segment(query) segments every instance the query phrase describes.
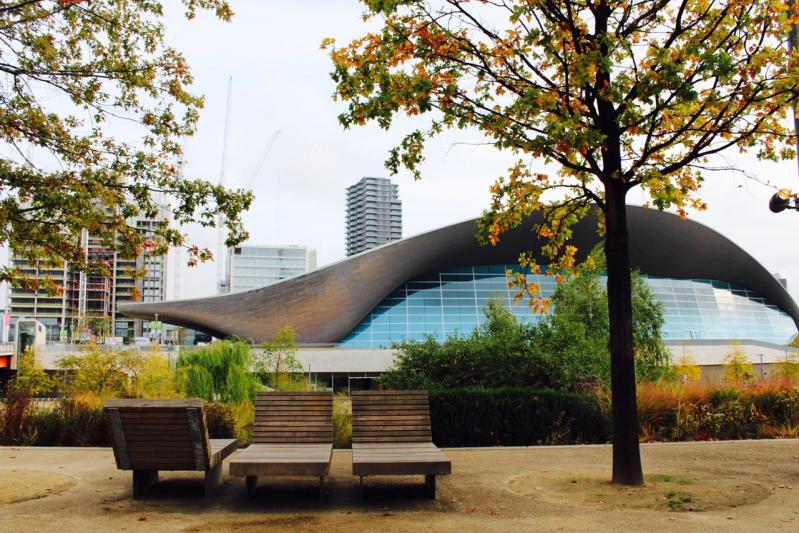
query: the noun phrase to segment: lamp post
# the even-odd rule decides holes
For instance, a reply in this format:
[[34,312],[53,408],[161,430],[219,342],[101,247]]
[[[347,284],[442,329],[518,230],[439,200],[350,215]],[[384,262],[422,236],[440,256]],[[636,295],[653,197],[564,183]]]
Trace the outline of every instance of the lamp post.
[[[158,336],[158,344],[161,345],[162,343],[162,338],[160,328],[160,326],[156,332]],[[155,323],[158,324],[158,313],[155,313]],[[151,334],[153,331],[153,329],[151,325]]]

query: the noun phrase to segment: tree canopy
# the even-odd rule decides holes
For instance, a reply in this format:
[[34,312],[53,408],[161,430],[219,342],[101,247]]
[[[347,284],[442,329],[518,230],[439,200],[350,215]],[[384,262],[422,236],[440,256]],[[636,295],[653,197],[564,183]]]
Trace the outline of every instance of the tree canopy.
[[[191,93],[192,75],[183,55],[167,44],[162,21],[164,2],[120,2],[113,0],[16,1],[4,3],[0,11],[0,171],[0,244],[9,244],[19,257],[56,265],[68,260],[74,268],[102,272],[108,267],[104,263],[86,260],[80,241],[81,230],[86,229],[109,248],[131,257],[144,247],[153,253],[165,253],[169,246],[187,246],[190,264],[211,258],[211,253],[187,243],[178,226],[193,221],[209,227],[222,215],[228,228],[228,246],[247,238],[238,214],[249,207],[253,195],[243,190],[231,191],[203,179],[185,178],[181,175],[182,139],[194,133],[204,99]],[[225,0],[181,0],[187,17],[192,19],[199,10],[209,10],[222,20],[229,21],[233,13]],[[16,270],[6,266],[0,273],[0,280],[33,283]],[[152,232],[143,232],[130,222],[134,216],[158,221]]]
[[[420,178],[424,142],[446,130],[471,128],[480,131],[496,147],[519,156],[516,164],[491,187],[492,203],[480,222],[481,238],[493,244],[530,214],[544,213],[530,240],[548,259],[551,273],[573,269],[577,251],[570,241],[573,225],[594,208],[599,212],[599,231],[605,236],[613,405],[613,481],[642,485],[635,392],[632,292],[626,211],[627,192],[638,186],[648,193],[655,208],[674,208],[684,217],[688,208],[706,208],[698,193],[706,170],[719,168],[712,156],[734,147],[772,161],[796,156],[785,115],[799,97],[799,50],[790,48],[787,37],[793,24],[799,22],[799,3],[786,1],[694,0],[364,0],[366,19],[374,19],[381,28],[338,48],[330,38],[322,44],[331,49],[337,98],[347,104],[339,119],[344,128],[373,121],[388,130],[397,114],[414,115],[417,125],[388,156],[387,167],[396,173],[402,166]],[[534,254],[524,254],[519,262],[537,270]]]
[[226,403],[238,403],[254,399],[256,393],[261,387],[259,380],[252,373],[255,361],[252,352],[247,344],[237,339],[216,341],[207,346],[199,347],[181,353],[177,359],[175,365],[180,387],[187,397],[193,397]]

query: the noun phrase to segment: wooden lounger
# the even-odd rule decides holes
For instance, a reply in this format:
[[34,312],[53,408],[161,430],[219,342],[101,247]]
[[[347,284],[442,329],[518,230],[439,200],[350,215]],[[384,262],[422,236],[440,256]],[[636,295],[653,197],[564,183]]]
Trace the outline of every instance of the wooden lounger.
[[253,443],[230,461],[230,475],[246,477],[245,495],[249,498],[256,490],[259,476],[311,476],[320,478],[319,493],[321,497],[325,476],[329,474],[333,439],[332,408],[333,394],[325,392],[263,392],[257,394],[255,421],[253,432]]
[[372,475],[424,475],[429,495],[435,499],[436,475],[451,474],[451,461],[432,443],[428,396],[426,391],[357,391],[352,393],[353,417],[352,443],[353,474],[360,477],[362,490],[364,477]]
[[153,400],[118,399],[106,401],[104,408],[111,430],[114,454],[118,468],[122,470],[133,470],[133,497],[139,497],[157,481],[159,471],[205,471],[205,494],[208,495],[216,491],[222,479],[223,459],[237,449],[236,439],[209,439],[202,400]]

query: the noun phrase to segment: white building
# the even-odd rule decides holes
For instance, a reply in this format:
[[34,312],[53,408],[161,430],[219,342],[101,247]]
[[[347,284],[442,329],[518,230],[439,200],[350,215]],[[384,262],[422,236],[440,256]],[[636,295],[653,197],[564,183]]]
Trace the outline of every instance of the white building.
[[248,290],[268,285],[284,279],[306,273],[316,268],[316,251],[305,246],[291,245],[267,245],[243,244],[228,250],[227,267],[226,292],[234,293]]

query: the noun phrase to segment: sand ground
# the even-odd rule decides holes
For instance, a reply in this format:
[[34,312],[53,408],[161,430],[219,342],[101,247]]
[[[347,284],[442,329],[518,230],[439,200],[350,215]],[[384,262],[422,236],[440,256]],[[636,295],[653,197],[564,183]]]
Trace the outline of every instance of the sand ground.
[[799,531],[799,440],[776,440],[642,445],[643,463],[649,478],[645,490],[620,489],[604,481],[609,477],[611,450],[608,446],[460,449],[446,450],[452,461],[453,475],[440,477],[437,501],[423,499],[422,478],[367,478],[366,499],[361,501],[357,479],[351,475],[351,453],[336,450],[325,494],[320,502],[312,479],[263,479],[253,501],[243,501],[243,479],[227,477],[218,497],[202,497],[202,476],[197,473],[165,473],[144,500],[131,500],[130,473],[116,470],[111,449],[20,448],[0,447],[0,486],[20,499],[38,497],[14,503],[0,503],[0,531],[241,531],[527,531]]

